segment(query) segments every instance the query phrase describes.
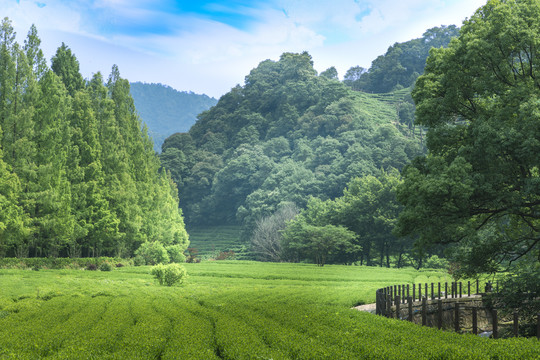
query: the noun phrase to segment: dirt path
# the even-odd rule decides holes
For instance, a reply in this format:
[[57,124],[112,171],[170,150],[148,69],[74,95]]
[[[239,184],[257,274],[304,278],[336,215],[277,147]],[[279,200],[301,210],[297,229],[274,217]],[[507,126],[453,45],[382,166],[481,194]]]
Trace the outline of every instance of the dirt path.
[[376,304],[374,303],[370,304],[367,304],[354,307],[354,309],[361,311],[364,311],[369,312],[373,314],[375,314],[376,310]]

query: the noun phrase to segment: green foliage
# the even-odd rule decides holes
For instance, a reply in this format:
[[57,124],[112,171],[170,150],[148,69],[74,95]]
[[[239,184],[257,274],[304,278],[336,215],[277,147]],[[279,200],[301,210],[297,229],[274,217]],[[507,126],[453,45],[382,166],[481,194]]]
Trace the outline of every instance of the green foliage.
[[439,269],[448,270],[450,266],[449,261],[436,255],[432,255],[431,257],[427,258],[424,264],[424,267],[434,269]]
[[123,266],[129,266],[133,265],[132,260],[120,258],[100,257],[96,258],[0,258],[0,269],[84,269],[90,264],[94,265],[96,269],[104,263],[115,264]]
[[444,274],[439,272],[331,265],[319,268],[304,264],[264,263],[236,261],[186,264],[191,280],[181,287],[162,286],[153,281],[148,268],[121,268],[109,273],[70,270],[50,271],[2,270],[2,291],[0,295],[0,357],[25,359],[86,357],[107,358],[217,359],[221,358],[328,359],[536,359],[540,354],[540,345],[536,339],[519,338],[494,340],[442,331],[352,310],[351,306],[357,302],[373,303],[376,288],[398,283],[444,281]]
[[130,84],[130,91],[137,109],[143,122],[148,126],[150,136],[153,140],[154,144],[154,150],[160,153],[164,139],[175,133],[183,133],[188,131],[191,126],[195,123],[197,115],[215,105],[218,101],[205,95],[201,95],[190,92],[182,92],[175,90],[168,86],[160,84],[151,84],[136,82]]
[[170,263],[181,263],[185,262],[186,258],[186,257],[183,252],[184,252],[184,248],[182,246],[178,245],[170,245],[165,248],[167,252],[169,259]]
[[66,44],[61,44],[52,60],[51,69],[47,69],[36,28],[32,26],[22,48],[15,40],[15,34],[8,18],[2,21],[0,32],[0,257],[97,257],[102,255],[129,257],[144,241],[160,241],[166,245],[177,245],[184,249],[188,246],[188,238],[178,206],[178,192],[168,173],[160,170],[159,160],[153,150],[151,141],[138,116],[130,93],[129,82],[121,78],[117,65],[113,67],[106,86],[101,73],[96,73],[91,80],[85,81],[79,71],[79,62]]
[[187,134],[175,134],[165,141],[161,158],[164,167],[169,169],[182,195],[181,206],[189,224],[205,225],[212,224],[242,224],[244,228],[244,239],[248,240],[257,220],[274,214],[281,203],[289,202],[304,208],[309,195],[326,199],[338,197],[351,178],[376,173],[380,169],[401,168],[422,151],[420,139],[416,138],[409,123],[400,123],[396,104],[406,101],[408,90],[395,93],[390,100],[379,96],[353,92],[333,78],[334,70],[317,76],[310,55],[285,53],[276,61],[263,61],[246,76],[244,87],[237,86],[222,97],[216,105],[202,114]]
[[187,276],[186,268],[178,264],[174,263],[166,265],[159,264],[151,268],[151,273],[158,281],[160,285],[172,286],[183,282]]
[[416,80],[424,71],[425,62],[431,48],[436,48],[445,47],[449,44],[451,39],[459,35],[459,30],[455,25],[445,26],[431,28],[424,33],[422,37],[401,43],[396,43],[388,48],[387,52],[373,60],[371,67],[367,70],[357,66],[348,70],[344,79],[344,84],[356,90],[361,90],[366,92],[385,93],[402,88],[407,88],[413,86]]
[[512,273],[508,273],[503,275],[499,283],[499,291],[490,294],[489,299],[492,306],[500,310],[502,315],[508,317],[512,316],[514,311],[519,310],[520,324],[520,334],[531,337],[536,335],[535,331],[537,327],[537,317],[540,312],[540,263],[533,260],[519,265]]
[[398,191],[398,198],[405,206],[397,226],[399,234],[417,237],[417,245],[424,247],[434,244],[451,244],[452,261],[459,263],[459,276],[473,276],[477,273],[510,270],[526,258],[537,263],[540,256],[539,227],[539,164],[537,155],[539,151],[539,111],[540,87],[536,73],[540,51],[536,45],[540,38],[540,1],[490,1],[463,24],[459,37],[452,41],[447,49],[433,49],[427,62],[425,74],[418,79],[413,95],[417,106],[416,114],[418,124],[428,127],[427,137],[428,155],[414,161],[404,172],[404,182]]
[[327,263],[343,262],[343,259],[348,257],[348,254],[359,252],[362,248],[355,243],[357,235],[353,232],[342,226],[337,226],[325,223],[324,214],[327,210],[325,204],[312,198],[308,204],[307,210],[303,212],[288,223],[282,234],[281,242],[283,249],[283,258],[290,261],[304,260],[309,259],[319,266],[323,266]]
[[136,255],[133,259],[134,266],[142,266],[146,265],[146,261],[144,257],[141,255]]
[[114,268],[112,264],[108,262],[104,262],[100,264],[99,269],[101,271],[112,271]]
[[167,251],[163,245],[159,242],[149,242],[147,241],[140,245],[140,246],[135,252],[135,256],[141,256],[144,260],[146,265],[165,264],[169,263],[170,259]]

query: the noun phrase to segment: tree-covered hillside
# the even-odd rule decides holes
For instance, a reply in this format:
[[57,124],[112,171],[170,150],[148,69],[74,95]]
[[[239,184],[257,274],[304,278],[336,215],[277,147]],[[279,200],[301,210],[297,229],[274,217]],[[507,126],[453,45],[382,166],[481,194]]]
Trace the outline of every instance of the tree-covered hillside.
[[163,166],[170,170],[180,189],[181,205],[185,212],[187,221],[193,224],[242,223],[250,228],[258,218],[272,214],[281,203],[292,202],[301,207],[305,206],[310,196],[326,199],[341,196],[347,183],[354,177],[373,174],[392,168],[400,169],[423,150],[420,140],[406,125],[401,124],[397,108],[409,91],[404,91],[395,95],[395,101],[381,100],[372,95],[352,91],[342,83],[327,76],[318,76],[309,53],[296,54],[284,53],[278,61],[265,60],[246,77],[244,86],[237,86],[219,100],[216,106],[201,114],[188,133],[174,135],[165,140],[161,157]]
[[0,257],[7,256],[27,257],[32,256],[132,256],[138,247],[145,242],[158,242],[182,252],[187,246],[188,240],[178,203],[177,188],[166,171],[159,171],[160,164],[146,130],[141,131],[141,123],[135,109],[128,81],[120,77],[119,69],[114,65],[106,83],[100,73],[85,81],[79,71],[79,62],[66,44],[58,48],[49,68],[39,47],[41,42],[33,25],[22,47],[15,40],[15,33],[9,19],[5,18],[0,27]]
[[431,48],[447,47],[451,39],[459,35],[459,29],[454,25],[431,28],[426,31],[421,38],[411,40],[401,43],[396,43],[392,46],[390,46],[385,54],[377,57],[372,63],[370,69],[364,69],[358,66],[350,68],[345,75],[344,79],[344,83],[354,89],[374,93],[385,93],[396,89],[409,87],[413,86],[416,80],[424,71],[425,62]]
[[173,134],[179,132],[187,132],[197,119],[197,115],[215,105],[217,100],[206,95],[201,95],[190,92],[180,92],[168,86],[160,84],[135,82],[130,84],[131,88],[131,94],[138,112],[142,120],[148,126],[148,132],[154,143],[154,148],[157,152],[161,152],[161,147],[164,139]]

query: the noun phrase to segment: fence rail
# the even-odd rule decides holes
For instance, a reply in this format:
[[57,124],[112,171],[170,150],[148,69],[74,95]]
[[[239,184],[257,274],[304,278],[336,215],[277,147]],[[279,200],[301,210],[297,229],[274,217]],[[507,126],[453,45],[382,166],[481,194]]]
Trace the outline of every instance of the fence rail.
[[[487,282],[483,284],[483,291],[482,293],[478,279],[474,284],[469,281],[465,284],[461,282],[441,283],[408,284],[394,285],[376,290],[376,314],[378,315],[416,322],[425,326],[432,326],[441,329],[453,328],[455,332],[470,331],[475,334],[482,332],[489,334],[494,338],[499,337],[499,325],[500,319],[497,309],[487,309],[482,302],[482,296],[494,290],[498,291],[498,283]],[[514,311],[511,322],[513,336],[518,336],[519,330],[519,313]],[[536,335],[540,340],[540,314],[537,314]]]

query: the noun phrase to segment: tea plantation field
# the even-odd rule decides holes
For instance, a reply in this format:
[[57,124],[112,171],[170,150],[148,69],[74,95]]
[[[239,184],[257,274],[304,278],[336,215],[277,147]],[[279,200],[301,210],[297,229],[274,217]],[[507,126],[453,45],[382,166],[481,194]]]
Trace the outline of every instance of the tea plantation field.
[[276,264],[236,261],[226,262],[216,261],[185,265],[190,276],[183,285],[172,287],[159,286],[149,274],[150,267],[126,267],[107,272],[80,270],[22,270],[0,269],[0,359],[536,359],[540,358],[540,342],[535,339],[494,340],[440,331],[352,310],[354,304],[374,301],[374,290],[382,286],[397,283],[445,280],[445,275],[434,271],[421,271],[338,266],[319,267],[301,264]]

